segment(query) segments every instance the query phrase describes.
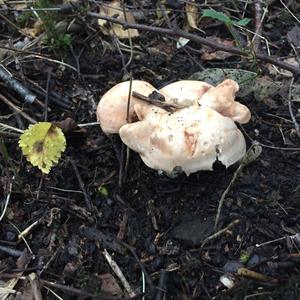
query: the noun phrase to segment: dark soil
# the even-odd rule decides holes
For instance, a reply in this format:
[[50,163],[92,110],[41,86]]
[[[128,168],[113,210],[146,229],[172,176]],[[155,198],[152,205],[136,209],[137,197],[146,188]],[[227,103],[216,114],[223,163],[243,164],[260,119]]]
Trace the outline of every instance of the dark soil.
[[[137,52],[128,69],[134,78],[146,80],[158,88],[171,82],[187,78],[202,68],[218,67],[252,70],[273,80],[282,80],[283,88],[271,99],[256,100],[251,95],[239,100],[250,108],[252,115],[251,121],[242,127],[249,147],[255,139],[262,144],[263,151],[255,161],[244,167],[227,195],[221,214],[219,229],[232,225],[220,235],[206,243],[205,239],[214,233],[214,223],[220,198],[230,182],[238,165],[227,168],[216,162],[213,172],[200,172],[187,176],[181,174],[172,179],[145,166],[137,154],[131,152],[128,168],[120,174],[119,169],[124,161],[122,145],[118,137],[106,137],[98,126],[90,126],[67,133],[67,148],[58,165],[53,168],[49,175],[44,175],[23,158],[18,145],[19,136],[14,132],[0,129],[1,154],[0,160],[2,204],[10,194],[10,200],[0,228],[0,268],[1,286],[5,287],[8,280],[21,277],[13,288],[20,293],[9,299],[34,299],[27,275],[33,272],[38,275],[44,299],[57,299],[49,289],[64,299],[116,299],[129,297],[122,283],[112,270],[104,256],[105,248],[117,264],[139,299],[296,299],[300,299],[300,234],[300,141],[291,118],[287,101],[290,79],[270,74],[265,63],[242,59],[237,56],[224,60],[202,61],[198,52],[202,45],[190,43],[184,48],[176,49],[176,39],[150,32],[140,32],[140,38],[132,40]],[[111,37],[103,35],[96,26],[96,20],[76,11],[63,16],[69,23],[73,18],[82,30],[72,34],[72,46],[68,48],[44,48],[40,41],[28,50],[74,66],[78,72],[53,62],[31,57],[29,53],[9,52],[1,63],[44,103],[46,95],[38,94],[38,88],[49,89],[48,121],[58,122],[70,117],[78,124],[95,122],[95,110],[100,97],[114,85],[129,78],[123,67],[122,60],[128,61],[130,52],[118,51]],[[278,1],[273,1],[271,12],[266,21],[263,33],[275,46],[271,47],[273,55],[279,59],[294,53],[286,35],[297,23]],[[0,93],[37,121],[44,121],[44,109],[36,103],[24,103],[21,97],[0,81]],[[1,100],[0,105],[1,122],[16,128],[26,129],[30,123]],[[0,45],[7,45],[9,39],[14,43],[25,38],[3,18],[0,18]],[[224,25],[211,19],[203,25],[207,36],[231,37]],[[185,26],[184,7],[177,1],[169,1],[172,5],[171,21],[177,20],[178,26]],[[103,274],[112,274],[116,279],[115,284],[123,290],[117,294],[116,289],[104,287]],[[149,11],[149,19],[140,21],[151,25],[155,20],[155,4],[145,4],[144,9]],[[217,5],[222,3],[226,12],[238,17],[231,1],[214,1]],[[234,287],[228,290],[220,281],[221,276],[233,279]],[[3,15],[19,26],[12,11],[3,11]],[[299,123],[299,102],[293,102],[292,108]],[[254,9],[250,3],[245,15],[253,19]],[[289,1],[289,8],[297,14],[297,3]],[[18,234],[26,229],[24,239],[18,239]],[[162,18],[157,26],[168,27]],[[268,18],[276,14],[281,18],[280,27],[278,19]],[[241,274],[242,267],[248,269],[248,275]],[[26,27],[33,26],[32,20],[27,20]],[[89,10],[98,11],[91,3]],[[3,157],[6,148],[9,158]],[[80,53],[78,62],[74,57]],[[53,91],[58,97],[50,96]],[[253,24],[248,27],[255,31]]]

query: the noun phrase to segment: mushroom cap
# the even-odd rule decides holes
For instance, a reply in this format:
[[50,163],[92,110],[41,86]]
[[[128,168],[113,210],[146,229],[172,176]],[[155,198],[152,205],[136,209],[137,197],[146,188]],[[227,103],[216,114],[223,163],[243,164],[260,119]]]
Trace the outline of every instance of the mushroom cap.
[[197,104],[201,97],[213,86],[205,82],[193,80],[180,80],[182,81],[177,81],[167,85],[158,91],[165,96],[165,101],[168,103],[176,104],[182,107],[186,107],[192,105]]
[[203,106],[209,107],[215,110],[224,116],[230,117],[233,121],[244,124],[250,121],[251,115],[250,110],[244,105],[236,101],[235,100],[235,94],[239,89],[239,85],[235,81],[230,79],[227,79],[215,87],[210,88],[201,98],[198,103]]
[[[100,124],[103,132],[106,134],[111,134],[118,133],[120,128],[127,123],[127,112],[128,98],[130,87],[130,81],[126,81],[118,84],[113,87],[104,94],[101,99],[97,107],[97,120]],[[147,96],[156,90],[152,85],[144,81],[138,80],[132,80],[132,90],[144,95]],[[137,121],[138,119],[134,111],[134,104],[138,102],[142,102],[144,106],[150,105],[132,96],[131,97],[129,109],[129,121]]]
[[214,110],[208,107],[201,107],[197,105],[190,106],[177,111],[171,114],[155,107],[147,108],[137,103],[134,107],[138,114],[145,116],[143,120],[135,123],[127,124],[121,127],[119,133],[122,140],[128,147],[139,153],[145,164],[151,168],[164,171],[168,174],[172,174],[172,172],[176,167],[180,167],[187,175],[200,170],[212,170],[212,166],[216,159],[220,161],[227,167],[233,164],[239,160],[244,156],[246,149],[246,145],[243,135],[237,127],[232,119],[223,116]]

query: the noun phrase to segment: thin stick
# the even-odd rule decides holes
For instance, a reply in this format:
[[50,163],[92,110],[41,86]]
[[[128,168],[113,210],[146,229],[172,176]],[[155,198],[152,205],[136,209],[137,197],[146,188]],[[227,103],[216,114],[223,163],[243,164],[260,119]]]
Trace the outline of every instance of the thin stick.
[[1,93],[0,95],[0,100],[1,100],[11,107],[12,109],[21,115],[31,123],[35,124],[36,123],[38,122],[36,121],[24,112],[17,106],[10,101],[4,96]]
[[125,30],[131,28],[139,30],[149,31],[156,32],[167,35],[172,36],[183,37],[197,43],[205,45],[217,50],[220,50],[242,56],[246,56],[253,55],[258,59],[275,65],[284,69],[288,70],[293,73],[295,77],[300,76],[300,69],[292,65],[288,64],[266,55],[259,53],[251,52],[247,51],[243,51],[235,47],[231,47],[218,43],[213,42],[194,34],[186,32],[177,28],[175,29],[170,29],[151,26],[140,24],[127,23],[115,18],[91,12],[88,12],[87,15],[91,17],[105,20],[114,23],[122,25]]
[[150,289],[152,291],[154,290],[154,286],[151,280],[151,278],[146,269],[144,265],[140,260],[133,248],[125,242],[123,241],[119,241],[129,250],[136,260],[136,261],[141,269],[146,279]]
[[[127,114],[126,119],[128,124],[129,123],[131,122],[129,113],[131,101],[132,91],[132,83],[133,77],[132,79],[132,74],[131,72],[129,73],[130,77],[130,82],[128,98],[127,107]],[[125,183],[126,181],[129,164],[130,155],[130,151],[129,147],[126,147],[126,156],[125,160],[124,171],[122,183]],[[131,45],[132,47],[132,44]]]
[[30,56],[26,57],[27,58],[33,57],[34,58],[38,58],[55,63],[61,65],[62,65],[71,69],[76,72],[77,72],[77,69],[74,67],[66,63],[53,59],[47,57],[42,55],[37,54],[34,52],[29,51],[21,49],[4,46],[0,45],[0,49],[10,50],[11,51],[27,54]]
[[90,198],[86,191],[85,186],[78,169],[77,166],[73,160],[71,160],[71,163],[75,172],[77,179],[84,195],[85,203],[86,201],[87,209],[92,212],[93,206],[91,202]]
[[260,52],[261,42],[259,37],[262,35],[262,27],[263,19],[265,14],[262,13],[262,0],[254,0],[255,16],[255,33],[252,39],[253,44],[253,48],[255,52]]
[[105,248],[103,254],[103,255],[114,272],[122,283],[123,285],[130,297],[135,297],[136,295],[134,291],[132,289],[125,277],[123,273],[117,264],[112,258]]
[[[24,238],[26,237],[21,236],[21,238],[25,244],[33,259],[35,256],[28,243],[26,239]],[[19,229],[15,224],[8,220],[6,221],[13,226],[18,233],[19,234],[21,233]]]
[[203,248],[205,244],[206,244],[210,241],[215,239],[220,236],[227,231],[239,223],[240,223],[240,220],[238,219],[236,220],[235,220],[229,224],[229,225],[215,233],[210,236],[203,241],[201,245],[201,248]]
[[50,88],[51,74],[51,70],[48,70],[47,75],[46,92],[45,102],[44,113],[44,121],[47,121],[48,119],[48,114],[49,98]]
[[177,110],[182,107],[177,106],[173,104],[171,104],[158,100],[154,100],[137,92],[133,91],[132,94],[135,97],[141,100],[146,102],[164,109],[168,111],[173,112]]
[[281,0],[280,1],[281,3],[285,8],[293,17],[300,25],[300,21],[296,16],[296,15],[292,13],[292,12],[286,4]]
[[291,102],[292,94],[292,88],[294,81],[294,76],[291,80],[289,88],[288,100],[288,104],[290,115],[296,130],[298,137],[300,137],[300,128],[298,123],[294,115],[292,108],[292,100]]
[[41,293],[40,284],[37,276],[36,273],[31,273],[28,275],[32,290],[34,297],[35,300],[43,300],[42,294]]
[[19,129],[14,127],[0,122],[0,127],[7,128],[5,129],[9,129],[11,130],[22,134],[23,132],[24,134],[24,130]]
[[[224,201],[227,195],[231,189],[237,178],[244,166],[251,162],[252,160],[256,159],[255,155],[257,154],[253,153],[253,149],[255,152],[255,149],[258,145],[257,143],[252,145],[251,146],[243,158],[237,170],[235,171],[233,176],[229,184],[223,193],[219,202],[219,203],[216,216],[215,225],[215,230],[217,230],[219,220]],[[261,149],[256,151],[261,151]],[[260,154],[259,152],[257,156]]]
[[9,87],[10,88],[16,92],[23,98],[25,102],[33,103],[35,101],[36,97],[36,95],[32,94],[30,90],[26,87],[22,85],[19,81],[15,79],[11,73],[2,65],[0,63],[0,79],[6,83]]
[[9,203],[12,190],[12,183],[14,179],[14,177],[13,177],[9,185],[9,190],[7,195],[6,198],[3,210],[0,217],[0,222],[1,222],[6,213],[7,209]]

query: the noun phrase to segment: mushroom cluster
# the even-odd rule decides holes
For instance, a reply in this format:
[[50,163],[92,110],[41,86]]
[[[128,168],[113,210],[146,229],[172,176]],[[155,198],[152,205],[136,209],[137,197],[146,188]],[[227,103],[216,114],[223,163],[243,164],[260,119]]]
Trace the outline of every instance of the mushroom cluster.
[[[132,81],[131,91],[136,93],[131,94],[129,105],[128,100],[130,88],[130,82],[123,82],[110,89],[101,99],[97,108],[97,118],[105,134],[119,134],[123,142],[130,148],[138,153],[145,164],[151,168],[163,171],[170,175],[175,170],[181,170],[188,175],[199,170],[212,170],[213,163],[218,160],[228,167],[241,159],[246,151],[246,143],[243,135],[234,122],[243,124],[249,122],[251,115],[249,109],[244,105],[235,100],[235,95],[239,88],[238,84],[233,80],[227,79],[215,87],[202,81],[191,81],[185,80],[172,83],[159,90],[146,82],[137,80]],[[171,112],[164,108],[140,99],[140,97],[136,97],[137,93],[146,97],[155,93],[164,97],[164,103],[177,108]]]

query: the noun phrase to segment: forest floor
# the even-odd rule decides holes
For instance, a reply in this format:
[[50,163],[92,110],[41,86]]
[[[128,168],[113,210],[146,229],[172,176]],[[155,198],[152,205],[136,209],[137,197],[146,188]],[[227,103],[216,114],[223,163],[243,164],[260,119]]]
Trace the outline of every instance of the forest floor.
[[[300,80],[300,5],[298,1],[156,1],[125,1],[127,23],[141,25],[138,31],[130,29],[131,38],[122,38],[123,31],[114,24],[96,17],[124,18],[125,10],[119,2],[87,1],[64,2],[40,0],[28,1],[0,1],[0,57],[2,74],[0,78],[0,187],[1,199],[0,256],[1,299],[255,299],[300,299]],[[129,165],[124,169],[125,148],[117,137],[107,137],[96,122],[96,107],[102,95],[117,83],[132,79],[144,80],[159,88],[178,80],[193,78],[216,84],[227,78],[234,78],[242,88],[236,99],[250,108],[252,116],[250,122],[239,126],[245,136],[248,149],[255,141],[263,150],[256,159],[238,170],[238,164],[227,168],[215,163],[213,171],[201,171],[187,176],[183,174],[171,178],[147,167],[136,153],[130,152]],[[46,175],[27,161],[18,145],[20,135],[30,124],[42,121],[59,122],[66,135],[67,147],[57,165]],[[217,228],[215,224],[219,202],[224,193],[225,198]],[[14,78],[26,91],[17,90]],[[33,101],[24,98],[33,94]],[[111,7],[119,7],[118,14]]]

